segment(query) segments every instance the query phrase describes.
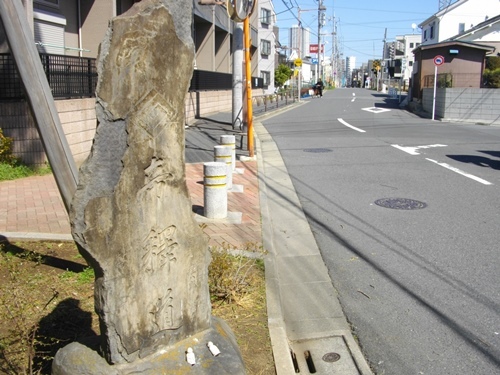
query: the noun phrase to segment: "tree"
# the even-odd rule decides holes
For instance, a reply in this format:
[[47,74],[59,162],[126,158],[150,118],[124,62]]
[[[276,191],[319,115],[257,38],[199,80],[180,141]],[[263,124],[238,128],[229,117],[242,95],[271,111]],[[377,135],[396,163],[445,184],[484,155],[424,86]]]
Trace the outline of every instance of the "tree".
[[381,68],[381,64],[380,60],[374,60],[372,63],[372,67],[373,67],[372,71],[376,77]]
[[275,86],[279,87],[281,88],[284,84],[286,81],[290,79],[292,75],[292,71],[288,66],[284,64],[280,64],[276,70],[275,71]]
[[490,56],[486,58],[486,69],[491,70],[495,70],[500,68],[500,57],[496,56]]
[[500,88],[500,57],[495,56],[491,56],[486,59],[486,64],[483,75],[483,81],[485,87],[494,88]]

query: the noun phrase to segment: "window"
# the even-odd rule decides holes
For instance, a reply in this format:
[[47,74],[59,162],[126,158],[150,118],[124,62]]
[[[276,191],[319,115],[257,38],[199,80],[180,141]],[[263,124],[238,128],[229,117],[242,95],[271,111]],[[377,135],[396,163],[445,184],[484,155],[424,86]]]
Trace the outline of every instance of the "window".
[[424,34],[423,36],[424,38],[423,37],[424,41],[427,40],[427,30],[424,30]]
[[261,23],[264,24],[268,25],[271,24],[271,11],[267,9],[263,8],[261,8],[261,12],[260,19]]
[[459,34],[464,32],[465,30],[465,23],[459,23],[459,28],[458,32]]
[[414,43],[412,43],[414,42],[410,43],[409,47],[410,45],[410,48],[414,48]]
[[269,56],[271,53],[271,42],[267,40],[261,40],[261,55]]
[[408,62],[410,67],[413,66],[413,61],[410,61]]
[[261,71],[261,78],[263,79],[263,83],[264,87],[268,87],[270,84],[271,73],[268,71]]
[[38,10],[34,10],[33,14],[34,22],[34,39],[39,52],[44,53],[65,55],[65,37],[64,32],[67,23],[65,17],[55,11],[56,12],[50,12]]
[[434,23],[430,28],[430,38],[431,40],[434,39]]

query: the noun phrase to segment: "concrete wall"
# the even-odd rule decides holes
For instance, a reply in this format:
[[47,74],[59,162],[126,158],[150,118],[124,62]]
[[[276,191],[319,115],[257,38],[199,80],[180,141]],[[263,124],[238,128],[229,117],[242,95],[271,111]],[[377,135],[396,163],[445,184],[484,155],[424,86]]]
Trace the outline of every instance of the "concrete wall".
[[91,52],[84,51],[82,57],[96,58],[98,53],[98,48],[104,37],[108,28],[109,20],[116,15],[115,2],[113,1],[109,1],[81,0],[81,11],[80,15],[81,27],[81,48],[88,50]]
[[76,164],[79,165],[86,159],[90,151],[95,133],[97,121],[95,110],[95,98],[87,98],[89,99],[71,100],[60,100],[55,102],[61,123]]
[[[500,103],[500,89],[461,88],[437,89],[436,94],[435,117],[447,121],[467,122],[494,125],[500,125],[500,111],[498,103]],[[433,88],[427,88],[423,90],[423,98],[422,103],[425,111],[432,114],[433,98]]]
[[189,92],[187,93],[185,101],[186,119],[186,124],[190,124],[194,122],[195,118],[205,116],[212,113],[232,111],[232,90],[222,90],[220,91],[211,91]]
[[[19,103],[0,103],[0,125],[5,135],[14,139],[13,147],[15,156],[20,158],[28,165],[42,165],[47,162],[44,149],[27,103],[21,102]],[[89,154],[94,136],[97,122],[95,111],[95,98],[88,99],[60,100],[55,101],[61,123],[76,164],[80,165]],[[185,99],[186,119],[186,124],[193,123],[196,117],[200,117],[219,112],[230,112],[232,108],[232,90],[222,91],[188,92]],[[256,90],[256,94],[261,94],[260,90]]]
[[[24,163],[31,165],[43,165],[47,160],[44,149],[27,103],[23,102],[16,103],[0,103],[0,128],[2,128],[5,135],[14,139],[13,148],[14,155],[22,159]],[[79,100],[70,100],[56,101],[56,107],[59,113],[61,123],[77,165],[81,164],[89,154],[96,127],[95,104],[95,99],[83,99]]]

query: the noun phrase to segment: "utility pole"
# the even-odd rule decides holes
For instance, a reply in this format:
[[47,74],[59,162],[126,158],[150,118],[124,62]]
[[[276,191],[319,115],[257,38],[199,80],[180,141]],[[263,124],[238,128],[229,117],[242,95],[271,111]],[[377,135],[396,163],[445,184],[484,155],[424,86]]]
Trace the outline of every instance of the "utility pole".
[[246,77],[247,109],[247,142],[249,154],[250,157],[254,157],[253,120],[252,94],[251,73],[251,60],[250,51],[251,47],[250,30],[249,21],[250,15],[244,19],[243,23],[244,27],[245,45],[245,57]]
[[232,123],[233,129],[237,129],[242,130],[243,126],[243,63],[244,53],[243,36],[244,32],[243,23],[239,22],[234,22],[233,43],[233,60],[232,91]]
[[334,13],[333,20],[333,38],[332,42],[333,46],[332,57],[332,70],[333,80],[335,88],[338,88],[338,59],[337,32],[337,31],[335,15]]
[[318,5],[318,65],[316,81],[317,80],[322,77],[322,71],[321,50],[321,29],[323,26],[325,22],[325,15],[324,10],[325,12],[326,8],[323,4],[323,0],[319,0]]
[[254,157],[253,122],[252,94],[251,77],[251,60],[250,51],[251,47],[250,36],[250,30],[249,19],[253,11],[257,1],[251,0],[232,0],[227,2],[227,8],[228,14],[233,21],[243,23],[244,49],[246,80],[247,110],[247,139],[248,143],[247,146],[250,157]]
[[381,91],[384,92],[384,72],[386,65],[385,55],[386,51],[386,44],[387,32],[387,28],[385,28],[384,38],[383,43],[383,49],[381,73],[381,82],[382,88],[381,86]]

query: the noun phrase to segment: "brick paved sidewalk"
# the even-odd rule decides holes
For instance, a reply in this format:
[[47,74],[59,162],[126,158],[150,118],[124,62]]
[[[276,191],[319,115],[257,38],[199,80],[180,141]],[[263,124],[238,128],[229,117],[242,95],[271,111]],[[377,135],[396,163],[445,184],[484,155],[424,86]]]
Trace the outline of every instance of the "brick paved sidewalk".
[[[10,181],[0,182],[0,233],[33,233],[36,240],[36,234],[70,234],[70,227],[68,217],[61,198],[53,175],[46,175],[26,178]],[[229,224],[223,220],[211,220],[203,224],[204,230],[210,237],[210,246],[221,246],[225,244],[236,249],[244,249],[246,243],[255,243],[258,247],[262,242],[261,235],[260,212],[256,161],[244,162],[237,161],[237,168],[243,170],[244,174],[233,174],[233,184],[243,186],[243,193],[228,192],[228,212],[242,212],[242,219],[241,224]],[[186,164],[186,180],[194,210],[203,208],[203,162],[195,164]]]
[[68,217],[53,175],[47,175],[43,176],[37,176],[8,181],[0,182],[0,235],[4,232],[51,233],[54,234],[70,234],[70,227]]
[[[244,249],[246,244],[253,243],[258,246],[262,245],[260,210],[257,171],[257,161],[251,161],[249,162],[237,162],[235,166],[245,172],[241,174],[233,173],[233,185],[243,185],[243,192],[228,192],[228,212],[242,212],[242,217],[241,224],[229,224],[223,220],[211,220],[205,223],[204,231],[210,236],[209,244],[212,246],[222,246],[225,244],[237,249]],[[186,178],[189,192],[191,196],[191,200],[194,207],[194,211],[203,206],[203,163],[186,165]]]

